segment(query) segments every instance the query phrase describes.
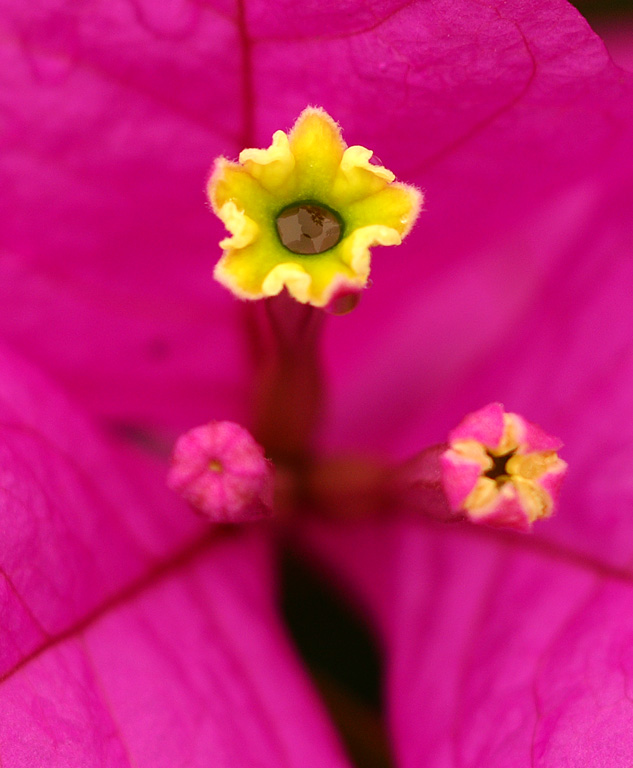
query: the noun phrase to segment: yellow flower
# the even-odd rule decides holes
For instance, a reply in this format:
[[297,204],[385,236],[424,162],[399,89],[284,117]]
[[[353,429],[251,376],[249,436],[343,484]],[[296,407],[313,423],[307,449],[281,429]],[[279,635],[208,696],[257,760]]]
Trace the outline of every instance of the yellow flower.
[[237,164],[224,158],[217,159],[208,187],[211,205],[232,235],[219,242],[224,254],[215,268],[215,278],[240,298],[253,300],[277,295],[284,288],[299,302],[332,309],[345,307],[345,298],[358,293],[366,286],[370,269],[370,246],[375,245],[397,245],[410,230],[420,210],[422,195],[415,187],[395,182],[393,172],[371,163],[372,151],[360,146],[347,147],[341,136],[340,128],[323,109],[309,107],[302,112],[289,134],[277,130],[269,149],[244,149]]

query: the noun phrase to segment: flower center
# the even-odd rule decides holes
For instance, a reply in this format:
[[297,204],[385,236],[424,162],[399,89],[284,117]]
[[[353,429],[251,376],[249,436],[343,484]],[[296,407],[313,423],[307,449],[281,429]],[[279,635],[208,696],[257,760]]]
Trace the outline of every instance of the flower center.
[[277,231],[282,244],[291,252],[302,255],[311,255],[323,253],[333,247],[340,241],[342,233],[342,222],[333,211],[321,205],[307,202],[286,207],[279,215],[276,220]]
[[501,485],[509,480],[509,473],[507,469],[507,464],[510,458],[515,454],[515,449],[501,455],[495,455],[487,451],[486,453],[492,461],[493,465],[489,470],[484,473],[484,476],[496,481],[497,485]]

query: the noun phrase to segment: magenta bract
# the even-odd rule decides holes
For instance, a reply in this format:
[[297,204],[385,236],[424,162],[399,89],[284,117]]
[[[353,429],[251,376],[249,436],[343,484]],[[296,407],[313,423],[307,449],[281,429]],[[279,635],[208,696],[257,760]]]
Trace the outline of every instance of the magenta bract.
[[[250,371],[245,359],[241,308],[210,279],[220,229],[204,206],[204,182],[212,157],[263,144],[309,103],[321,105],[398,175],[426,190],[427,208],[420,224],[396,254],[375,254],[371,289],[348,318],[331,318],[325,352],[331,399],[322,448],[362,446],[404,456],[438,441],[480,403],[501,401],[563,438],[570,467],[560,512],[534,539],[400,521],[306,531],[304,544],[337,571],[377,624],[386,656],[388,715],[398,766],[485,768],[630,765],[633,760],[630,582],[633,344],[631,335],[633,86],[580,15],[563,0],[509,0],[496,7],[469,0],[280,3],[274,14],[263,0],[237,4],[138,2],[4,2],[2,6],[2,233],[0,330],[29,365],[4,357],[0,376],[2,419],[0,590],[0,753],[3,766],[280,766],[335,768],[346,764],[335,735],[282,628],[275,606],[271,543],[254,531],[216,541],[164,487],[165,461],[149,458],[121,439],[121,433],[173,437],[210,418],[248,423]],[[32,371],[32,364],[63,385],[75,406]]]

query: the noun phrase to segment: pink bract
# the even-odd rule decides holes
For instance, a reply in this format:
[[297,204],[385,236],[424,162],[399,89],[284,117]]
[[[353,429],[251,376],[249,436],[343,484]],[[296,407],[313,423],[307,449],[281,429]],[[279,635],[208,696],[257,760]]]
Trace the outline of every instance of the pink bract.
[[0,751],[3,766],[118,766],[231,765],[345,765],[334,735],[283,631],[274,600],[273,546],[253,530],[237,538],[209,532],[164,485],[164,466],[122,449],[115,453],[96,436],[94,428],[40,375],[1,349],[0,404],[2,523],[0,588],[3,621],[0,630]]
[[[3,767],[58,766],[344,766],[347,762],[285,633],[274,604],[273,544],[257,530],[215,539],[164,487],[165,463],[126,445],[121,434],[158,434],[158,447],[211,417],[248,424],[250,380],[239,305],[210,278],[222,229],[204,206],[204,182],[213,157],[266,144],[275,129],[288,128],[307,103],[321,105],[341,123],[350,142],[368,145],[400,178],[426,189],[427,209],[409,239],[394,253],[376,252],[371,286],[350,316],[329,319],[325,353],[332,403],[321,446],[375,448],[403,457],[437,442],[480,403],[499,401],[563,438],[570,467],[559,514],[531,539],[418,522],[305,527],[303,546],[336,572],[373,619],[385,647],[389,720],[398,766],[490,768],[603,765],[624,768],[633,762],[633,612],[631,604],[633,357],[630,287],[633,283],[633,85],[578,13],[562,0],[509,0],[496,6],[468,0],[279,3],[247,2],[21,2],[2,1],[0,330],[28,364],[3,351],[0,379],[1,424],[0,756]],[[58,381],[76,404],[70,405],[46,377]]]

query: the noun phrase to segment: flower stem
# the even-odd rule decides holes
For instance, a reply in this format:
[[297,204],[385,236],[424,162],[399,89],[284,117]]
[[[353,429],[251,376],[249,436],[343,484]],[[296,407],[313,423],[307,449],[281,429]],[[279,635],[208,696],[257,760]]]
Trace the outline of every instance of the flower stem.
[[252,313],[249,324],[256,373],[253,382],[254,430],[255,439],[264,447],[267,456],[275,462],[298,469],[306,464],[310,456],[312,439],[323,409],[324,389],[319,344],[324,315],[322,311],[295,301],[284,293],[246,308]]

